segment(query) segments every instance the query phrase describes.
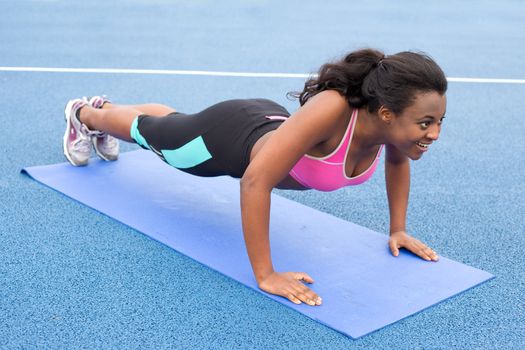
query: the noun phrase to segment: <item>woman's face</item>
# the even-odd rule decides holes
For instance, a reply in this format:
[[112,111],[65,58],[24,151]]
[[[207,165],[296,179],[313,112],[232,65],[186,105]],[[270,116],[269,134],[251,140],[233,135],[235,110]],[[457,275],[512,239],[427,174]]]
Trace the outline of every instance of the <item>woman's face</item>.
[[390,123],[390,143],[412,160],[417,160],[429,149],[434,141],[438,140],[441,129],[441,124],[445,114],[446,108],[446,96],[435,92],[426,92],[424,93],[418,93],[413,104],[405,109],[402,113],[393,117]]

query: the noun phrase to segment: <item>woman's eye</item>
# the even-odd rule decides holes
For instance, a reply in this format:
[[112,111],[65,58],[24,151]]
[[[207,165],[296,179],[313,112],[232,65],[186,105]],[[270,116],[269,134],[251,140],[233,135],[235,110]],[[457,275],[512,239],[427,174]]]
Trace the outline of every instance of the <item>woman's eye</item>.
[[429,122],[423,122],[419,124],[422,125],[420,126],[424,129],[428,128],[429,126]]

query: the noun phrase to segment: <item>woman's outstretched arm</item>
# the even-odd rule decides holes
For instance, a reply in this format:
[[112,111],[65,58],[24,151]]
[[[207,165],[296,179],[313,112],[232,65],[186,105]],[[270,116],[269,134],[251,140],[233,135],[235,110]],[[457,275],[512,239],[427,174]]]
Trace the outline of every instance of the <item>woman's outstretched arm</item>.
[[304,302],[310,305],[319,305],[321,301],[319,296],[301,282],[314,283],[313,279],[307,274],[303,272],[290,272],[280,273],[275,271],[272,263],[269,234],[271,192],[274,187],[287,176],[292,167],[301,157],[317,144],[325,140],[333,133],[336,122],[348,107],[346,101],[336,91],[327,91],[317,95],[302,107],[280,126],[266,142],[251,161],[241,181],[241,207],[243,230],[247,250],[255,277],[260,288],[269,293],[282,296],[298,304]]
[[424,259],[430,261],[430,260],[437,261],[438,257],[434,251],[423,243],[413,237],[409,236],[406,231],[406,217],[410,186],[410,165],[408,157],[404,155],[393,146],[386,144],[386,156],[385,167],[386,185],[390,214],[390,239],[389,244],[393,255],[398,256],[399,252],[399,248],[405,248]]

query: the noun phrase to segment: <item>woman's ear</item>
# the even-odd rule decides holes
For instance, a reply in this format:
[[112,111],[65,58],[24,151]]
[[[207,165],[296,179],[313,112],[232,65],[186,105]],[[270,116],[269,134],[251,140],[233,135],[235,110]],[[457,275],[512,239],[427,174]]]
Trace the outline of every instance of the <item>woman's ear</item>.
[[386,107],[385,106],[381,106],[378,111],[378,115],[381,120],[386,123],[389,124],[394,120],[395,116],[393,112]]

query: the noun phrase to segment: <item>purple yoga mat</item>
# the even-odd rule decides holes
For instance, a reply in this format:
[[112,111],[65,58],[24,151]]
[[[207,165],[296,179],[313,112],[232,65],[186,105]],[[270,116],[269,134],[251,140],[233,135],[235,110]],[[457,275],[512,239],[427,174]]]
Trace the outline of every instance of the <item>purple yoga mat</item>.
[[165,164],[150,152],[140,150],[122,154],[117,162],[91,161],[88,167],[75,168],[66,163],[46,166],[29,167],[23,170],[36,180],[113,218],[231,278],[303,314],[353,338],[358,338],[409,316],[492,278],[491,274],[443,257],[436,263],[424,261],[403,250],[396,259],[388,251],[387,236],[276,195],[272,195],[271,233],[272,255],[275,268],[279,271],[306,271],[317,281],[310,287],[324,298],[322,306],[311,307],[304,304],[296,305],[283,298],[267,294],[259,290],[252,274],[241,231],[239,181],[228,177],[204,178],[188,175]]

